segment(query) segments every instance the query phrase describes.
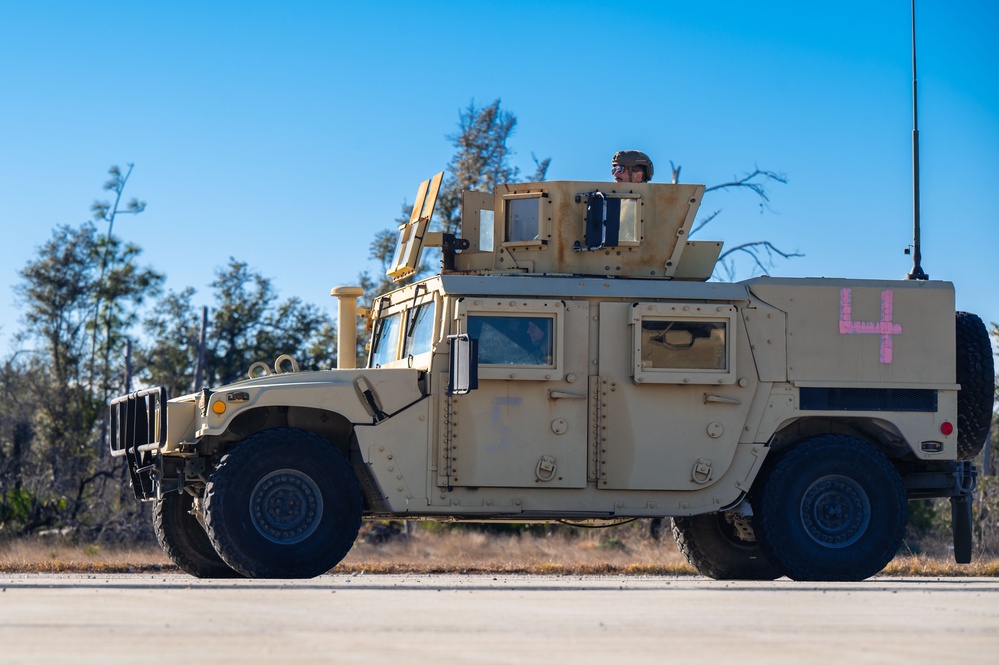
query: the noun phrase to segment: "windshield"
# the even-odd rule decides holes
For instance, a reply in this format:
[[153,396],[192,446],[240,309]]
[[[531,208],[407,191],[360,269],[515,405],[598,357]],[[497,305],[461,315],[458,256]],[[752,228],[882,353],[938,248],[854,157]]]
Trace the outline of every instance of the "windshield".
[[369,367],[379,367],[397,359],[399,350],[399,337],[401,326],[402,313],[397,313],[378,320],[375,329],[372,340],[371,354],[369,363]]
[[408,357],[430,352],[432,348],[434,327],[434,302],[428,302],[409,311],[409,316],[407,320],[407,335],[403,343],[403,350],[402,357]]

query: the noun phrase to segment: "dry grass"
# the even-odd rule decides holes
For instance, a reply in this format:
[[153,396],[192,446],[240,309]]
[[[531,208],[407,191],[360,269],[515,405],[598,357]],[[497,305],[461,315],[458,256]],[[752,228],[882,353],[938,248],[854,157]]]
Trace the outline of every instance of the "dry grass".
[[431,535],[420,531],[407,538],[380,544],[371,543],[363,537],[336,570],[376,572],[417,572],[426,573],[483,572],[549,574],[694,574],[670,538],[655,541],[636,529],[619,528],[610,530],[561,531],[549,535],[513,534],[494,535],[470,530],[454,529]]
[[106,573],[143,572],[177,570],[156,544],[134,548],[108,549],[93,545],[80,546],[45,538],[24,538],[5,542],[0,547],[0,572],[10,573],[25,572],[52,573],[83,572]]
[[[619,527],[611,530],[561,530],[549,535],[515,534],[490,534],[472,530],[448,529],[438,532],[419,529],[409,536],[399,535],[381,543],[380,534],[365,530],[351,551],[334,571],[342,573],[407,573],[430,574],[459,573],[550,574],[694,575],[695,571],[688,565],[667,533],[660,541],[651,538],[640,528]],[[106,549],[94,545],[82,546],[35,539],[23,539],[0,544],[0,573],[84,573],[168,572],[178,570],[155,545],[130,549]],[[972,565],[956,565],[951,558],[900,554],[881,574],[891,576],[972,576],[999,577],[999,558],[978,556]]]
[[913,576],[922,577],[999,577],[999,560],[995,557],[974,557],[971,564],[958,564],[954,562],[953,558],[941,559],[915,555],[897,555],[880,574],[888,576],[907,577]]

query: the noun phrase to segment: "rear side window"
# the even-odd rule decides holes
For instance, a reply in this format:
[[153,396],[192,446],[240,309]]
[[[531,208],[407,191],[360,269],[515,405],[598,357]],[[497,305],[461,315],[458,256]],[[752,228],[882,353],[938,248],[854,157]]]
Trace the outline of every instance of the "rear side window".
[[642,321],[641,342],[643,368],[664,369],[683,369],[726,370],[727,357],[726,353],[727,321],[703,321],[676,319],[647,319]]
[[737,311],[734,306],[711,303],[635,303],[631,311],[631,322],[634,331],[633,344],[633,375],[635,383],[731,384],[735,382],[735,342]]

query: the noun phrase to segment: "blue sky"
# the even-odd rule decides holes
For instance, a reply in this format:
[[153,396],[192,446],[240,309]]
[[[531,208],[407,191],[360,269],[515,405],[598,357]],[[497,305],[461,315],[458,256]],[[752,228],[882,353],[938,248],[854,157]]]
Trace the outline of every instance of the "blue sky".
[[[12,288],[21,269],[58,224],[84,223],[112,164],[136,163],[126,194],[148,202],[146,213],[117,222],[115,233],[144,247],[143,262],[167,274],[167,289],[197,288],[205,303],[214,271],[234,256],[273,280],[282,298],[297,296],[336,312],[329,287],[357,283],[374,232],[391,225],[420,182],[447,165],[460,109],[498,99],[518,117],[513,162],[530,174],[533,155],[552,158],[549,179],[609,180],[609,158],[617,149],[636,148],[651,154],[662,182],[675,162],[684,182],[720,183],[758,167],[786,173],[788,184],[773,186],[771,206],[763,213],[750,193],[708,197],[701,210],[724,210],[698,237],[734,243],[765,239],[805,257],[775,263],[771,275],[900,278],[912,267],[902,249],[911,242],[911,78],[909,2],[521,2],[338,2],[2,3],[0,20],[0,356],[7,356],[20,315]],[[999,322],[995,269],[999,199],[999,2],[922,0],[917,9],[924,268],[931,278],[956,282],[958,307]]]

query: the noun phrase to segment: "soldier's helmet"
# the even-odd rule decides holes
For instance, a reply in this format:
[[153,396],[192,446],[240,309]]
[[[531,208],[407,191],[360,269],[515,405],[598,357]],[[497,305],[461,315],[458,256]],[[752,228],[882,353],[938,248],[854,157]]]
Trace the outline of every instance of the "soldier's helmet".
[[616,152],[612,158],[612,166],[621,166],[628,167],[643,166],[646,173],[645,181],[651,181],[653,176],[654,171],[652,162],[648,155],[643,152],[635,150],[624,150]]

